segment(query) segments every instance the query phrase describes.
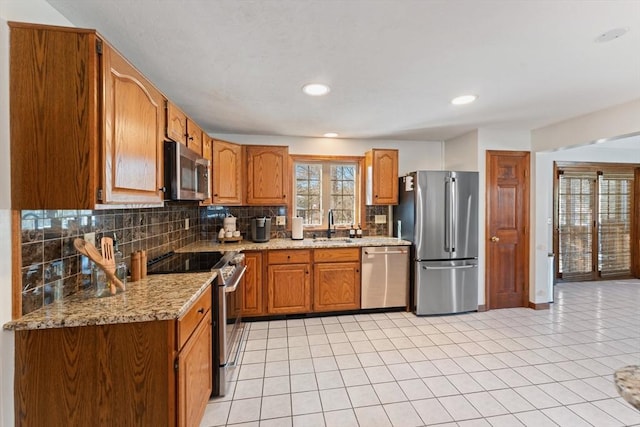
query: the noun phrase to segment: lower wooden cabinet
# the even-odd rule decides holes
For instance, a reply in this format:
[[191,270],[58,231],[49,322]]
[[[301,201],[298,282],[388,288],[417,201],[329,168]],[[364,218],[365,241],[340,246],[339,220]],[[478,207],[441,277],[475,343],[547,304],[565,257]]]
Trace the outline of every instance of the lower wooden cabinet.
[[211,393],[213,368],[212,364],[211,289],[209,288],[180,319],[156,321],[19,331],[15,332],[15,373],[14,384],[16,425],[27,426],[198,426]]
[[285,264],[281,265],[268,265],[268,279],[267,283],[268,297],[267,312],[270,314],[283,314],[306,313],[311,311],[311,277],[309,264]]
[[209,310],[178,355],[178,396],[178,426],[199,426],[212,390],[212,342],[211,311]]
[[356,262],[336,262],[334,263],[320,263],[314,265],[314,280],[313,285],[314,291],[313,308],[314,312],[327,311],[354,310],[360,308],[360,264]]
[[258,251],[253,252],[245,252],[245,259],[246,271],[241,285],[243,290],[242,309],[242,316],[247,317],[265,315],[263,291],[263,260],[262,252]]

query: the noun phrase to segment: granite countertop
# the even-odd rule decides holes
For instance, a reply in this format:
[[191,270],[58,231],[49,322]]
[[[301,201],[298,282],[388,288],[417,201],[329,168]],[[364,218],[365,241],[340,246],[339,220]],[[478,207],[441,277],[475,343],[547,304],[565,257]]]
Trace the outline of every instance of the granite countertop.
[[614,381],[619,394],[629,403],[637,409],[640,410],[640,366],[632,365],[618,369],[614,374]]
[[5,330],[28,330],[138,322],[176,319],[185,313],[213,280],[217,274],[208,272],[206,273],[192,273],[152,275],[139,281],[127,283],[126,291],[109,297],[97,298],[93,289],[84,290],[62,300],[53,303],[4,325]]
[[323,238],[317,239],[291,240],[293,239],[271,239],[270,241],[262,243],[255,243],[248,240],[237,242],[222,243],[215,241],[201,241],[190,244],[175,251],[178,252],[213,252],[259,250],[294,249],[335,248],[354,247],[377,246],[410,246],[412,242],[392,237],[374,237],[352,238],[334,237],[330,239]]

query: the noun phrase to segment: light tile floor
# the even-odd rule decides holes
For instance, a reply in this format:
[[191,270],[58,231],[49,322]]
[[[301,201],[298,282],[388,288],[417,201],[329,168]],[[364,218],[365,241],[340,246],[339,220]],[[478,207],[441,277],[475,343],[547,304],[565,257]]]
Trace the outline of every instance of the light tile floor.
[[200,427],[232,425],[255,426],[361,426],[415,426],[430,425],[451,426],[640,426],[640,413],[618,396],[612,381],[613,370],[629,364],[640,364],[640,280],[558,284],[555,301],[549,310],[507,309],[447,316],[421,317],[402,312],[352,315],[248,323],[249,332],[237,378],[226,397],[211,400]]

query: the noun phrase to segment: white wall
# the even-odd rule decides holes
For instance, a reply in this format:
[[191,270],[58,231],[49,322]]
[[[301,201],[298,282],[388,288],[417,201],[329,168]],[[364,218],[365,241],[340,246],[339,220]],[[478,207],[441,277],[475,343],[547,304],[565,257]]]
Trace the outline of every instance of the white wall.
[[[10,201],[9,115],[9,32],[6,21],[19,21],[45,23],[49,24],[71,26],[70,22],[61,15],[43,0],[0,0],[0,7],[0,326],[11,319],[11,303],[12,299],[11,286],[11,224]],[[1,356],[0,371],[0,426],[14,426],[13,393],[14,349],[13,332],[1,331],[0,336],[0,352]]]
[[545,151],[566,147],[577,147],[598,140],[637,133],[640,127],[640,98],[636,100],[554,124],[532,131],[532,150],[536,152]]
[[443,170],[443,143],[439,141],[426,141],[364,140],[329,138],[314,138],[279,136],[251,135],[239,134],[211,134],[212,137],[243,144],[270,145],[288,145],[290,154],[310,154],[356,156],[362,156],[368,150],[372,148],[386,148],[399,149],[399,172],[401,176],[411,171],[428,169],[433,170]]
[[444,153],[444,170],[467,171],[477,171],[479,162],[478,155],[478,129],[453,139],[446,141]]

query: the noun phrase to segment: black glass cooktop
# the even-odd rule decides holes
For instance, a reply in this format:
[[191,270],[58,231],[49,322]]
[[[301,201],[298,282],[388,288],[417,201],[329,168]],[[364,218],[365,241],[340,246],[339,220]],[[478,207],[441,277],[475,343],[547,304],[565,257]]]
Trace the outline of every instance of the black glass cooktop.
[[188,272],[205,272],[209,271],[221,261],[223,254],[218,252],[206,252],[180,253],[170,252],[159,257],[150,260],[147,264],[147,274],[154,274],[183,273]]

